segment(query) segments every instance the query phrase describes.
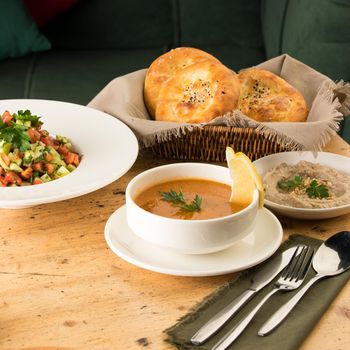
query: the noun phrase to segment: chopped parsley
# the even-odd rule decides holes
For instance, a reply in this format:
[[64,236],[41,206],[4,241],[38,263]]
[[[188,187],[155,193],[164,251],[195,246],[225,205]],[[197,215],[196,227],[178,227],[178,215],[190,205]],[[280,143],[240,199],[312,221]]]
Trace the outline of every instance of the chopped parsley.
[[13,148],[17,148],[23,152],[30,149],[30,139],[28,133],[28,128],[23,125],[20,125],[12,122],[8,125],[2,121],[0,117],[0,140],[2,140],[6,143],[11,144]]
[[182,190],[180,189],[178,193],[176,192],[177,191],[171,190],[168,192],[159,192],[161,197],[165,200],[174,204],[184,204],[186,203]]
[[318,199],[330,198],[328,187],[322,183],[318,183],[316,179],[313,179],[310,183],[306,185],[304,179],[299,175],[295,175],[294,179],[280,180],[277,184],[279,188],[286,191],[291,192],[297,189],[299,189],[307,194],[309,198]]
[[195,198],[193,200],[190,204],[184,204],[180,206],[180,208],[186,211],[193,212],[202,210],[201,209],[202,199],[203,198],[196,194]]
[[280,180],[278,183],[278,185],[281,189],[291,191],[298,187],[302,186],[302,178],[300,175],[296,175],[293,180]]
[[319,183],[315,180],[313,180],[310,184],[310,188],[309,186],[306,190],[306,192],[310,198],[320,198],[318,199],[328,198],[329,196],[329,192],[327,186],[323,184],[317,184]]
[[37,115],[32,115],[31,111],[27,110],[24,111],[20,110],[18,112],[13,114],[13,118],[17,121],[19,120],[23,122],[28,121],[32,122],[31,123],[31,126],[36,127],[42,125],[42,122],[40,121],[40,117],[36,116]]
[[172,189],[168,192],[159,192],[159,193],[163,200],[170,202],[176,205],[181,209],[185,211],[190,212],[200,211],[201,209],[202,201],[202,197],[200,197],[197,193],[196,195],[192,202],[188,204],[185,199],[183,193],[181,189],[177,192]]

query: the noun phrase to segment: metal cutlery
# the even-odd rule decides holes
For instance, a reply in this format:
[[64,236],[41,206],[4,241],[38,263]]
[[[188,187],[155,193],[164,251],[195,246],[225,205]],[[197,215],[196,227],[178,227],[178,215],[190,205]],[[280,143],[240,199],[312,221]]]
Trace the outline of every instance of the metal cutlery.
[[240,310],[243,305],[247,302],[259,291],[274,279],[287,265],[290,261],[293,255],[297,251],[297,246],[295,246],[286,250],[282,253],[274,258],[269,262],[258,272],[252,278],[250,287],[218,313],[205,324],[195,333],[191,339],[191,342],[196,345],[200,345],[219,330],[222,326]]
[[272,315],[268,321],[262,326],[258,333],[260,336],[264,336],[270,332],[280,324],[299,301],[306,292],[314,283],[323,278],[337,275],[350,268],[350,231],[343,231],[334,235],[324,242],[318,249],[313,259],[312,263],[313,267],[317,274],[295,295],[291,299]]
[[211,350],[224,350],[233,343],[240,334],[241,334],[261,307],[272,295],[279,291],[290,291],[299,287],[302,283],[309,269],[314,252],[310,247],[302,246],[298,247],[288,265],[282,273],[272,289],[259,303],[251,312],[216,344],[215,344]]

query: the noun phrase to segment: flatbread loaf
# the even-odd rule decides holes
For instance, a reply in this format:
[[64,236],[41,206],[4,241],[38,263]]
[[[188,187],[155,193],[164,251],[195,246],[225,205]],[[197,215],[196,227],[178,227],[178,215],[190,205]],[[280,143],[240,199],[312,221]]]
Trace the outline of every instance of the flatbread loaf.
[[261,69],[255,68],[251,68],[241,71],[238,75],[240,82],[240,96],[238,109],[247,116],[260,122],[301,122],[305,121],[308,115],[308,109],[304,98],[301,93],[283,79],[271,72]]
[[222,64],[211,60],[206,60],[201,62],[190,65],[183,69],[177,71],[175,75],[162,83],[157,100],[155,119],[159,121],[169,121],[176,122],[197,123],[208,122],[214,118],[222,115],[237,108],[238,104],[240,89],[238,76]]
[[146,74],[144,86],[144,100],[147,108],[150,114],[154,119],[158,95],[162,83],[174,75],[177,71],[185,68],[190,65],[206,60],[217,62],[219,62],[215,57],[204,51],[195,48],[185,47],[181,47],[169,51],[156,59],[150,66]]

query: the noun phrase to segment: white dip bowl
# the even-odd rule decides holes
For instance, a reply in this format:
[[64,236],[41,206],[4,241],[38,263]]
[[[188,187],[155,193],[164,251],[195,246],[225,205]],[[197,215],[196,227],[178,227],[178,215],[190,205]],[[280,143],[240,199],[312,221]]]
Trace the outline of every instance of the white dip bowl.
[[197,220],[174,219],[161,216],[148,212],[137,205],[134,200],[141,192],[159,183],[187,178],[209,180],[231,185],[231,180],[228,168],[216,165],[200,163],[177,163],[154,168],[141,173],[131,180],[126,189],[126,213],[128,225],[137,236],[156,245],[173,250],[180,253],[193,254],[202,254],[214,252],[227,248],[253,231],[255,226],[258,207],[258,191],[255,191],[252,202],[249,206],[238,212],[227,216],[211,219]]

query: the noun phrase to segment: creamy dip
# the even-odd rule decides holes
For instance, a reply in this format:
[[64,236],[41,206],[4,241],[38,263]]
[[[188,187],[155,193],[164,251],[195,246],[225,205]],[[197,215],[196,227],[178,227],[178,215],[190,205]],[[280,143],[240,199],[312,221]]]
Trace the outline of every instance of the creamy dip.
[[[305,161],[301,161],[295,165],[290,165],[282,163],[267,172],[263,178],[263,182],[266,199],[275,203],[300,208],[330,208],[350,204],[350,175],[330,167]],[[307,190],[314,179],[320,185],[327,189],[328,196],[323,198],[311,198]],[[281,188],[280,184],[289,180],[293,181],[297,175],[298,180],[302,179],[301,185],[291,189],[285,189]]]

